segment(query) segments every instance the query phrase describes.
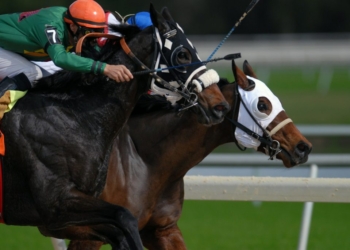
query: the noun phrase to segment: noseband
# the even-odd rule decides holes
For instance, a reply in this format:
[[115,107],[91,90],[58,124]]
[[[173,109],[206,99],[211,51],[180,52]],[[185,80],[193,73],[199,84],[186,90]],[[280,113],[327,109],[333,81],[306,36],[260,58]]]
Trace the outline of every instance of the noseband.
[[[231,119],[226,116],[225,118],[232,123],[233,131],[233,135],[237,127],[255,139],[261,142],[262,145],[265,150],[265,154],[270,156],[269,160],[273,160],[276,156],[276,155],[282,151],[280,146],[280,142],[271,138],[275,134],[288,123],[293,122],[289,117],[283,121],[276,126],[270,131],[264,129],[251,113],[242,99],[240,94],[238,90],[238,85],[235,81],[235,89],[234,87],[235,95],[235,101],[233,110],[232,119]],[[238,116],[239,106],[241,102],[249,115],[253,120],[258,127],[263,131],[263,137],[248,128],[234,119]],[[244,151],[246,148],[239,145],[239,142],[235,138],[235,143],[240,150]]]

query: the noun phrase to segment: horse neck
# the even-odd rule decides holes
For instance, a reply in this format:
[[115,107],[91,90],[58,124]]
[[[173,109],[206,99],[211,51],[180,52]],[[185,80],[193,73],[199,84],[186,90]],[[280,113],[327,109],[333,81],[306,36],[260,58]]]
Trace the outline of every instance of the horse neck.
[[[114,124],[108,127],[113,128],[120,127],[121,122],[125,124],[129,117],[140,96],[145,93],[146,93],[150,86],[150,76],[146,75],[135,76],[132,81],[123,83],[117,83],[113,81],[109,81],[105,84],[102,84],[95,90],[100,92],[100,98],[104,99],[105,105],[98,108],[103,110],[99,119]],[[129,46],[134,55],[147,66],[151,67],[153,58],[154,50],[152,32],[142,32],[129,42]],[[119,49],[108,61],[109,64],[124,65],[132,72],[139,70],[139,66],[134,63],[122,49]],[[111,114],[115,114],[113,118],[110,118]],[[116,130],[112,128],[112,133],[116,132]]]
[[[195,114],[191,112],[186,112],[181,118],[172,113],[157,112],[159,113],[133,117],[128,122],[130,135],[137,149],[137,152],[152,173],[153,171],[153,176],[162,175],[162,179],[167,181],[171,178],[182,178],[190,168],[194,167],[219,145],[229,142],[232,134],[232,128],[230,124],[226,122],[213,126],[207,127],[197,122],[197,118]],[[169,178],[164,178],[165,174]]]
[[[148,67],[152,67],[152,65],[154,58],[155,48],[153,40],[153,33],[151,29],[147,29],[140,33],[132,39],[128,44],[129,48],[136,58]],[[125,88],[125,92],[130,91],[129,95],[123,95],[118,98],[124,98],[124,102],[128,104],[132,101],[133,106],[136,104],[134,100],[138,100],[141,95],[148,91],[150,87],[150,76],[145,74],[135,77],[130,83],[126,83],[122,84]],[[112,58],[107,62],[110,64],[120,65],[124,65],[132,72],[136,72],[141,70],[141,67],[130,58],[126,53],[126,52],[121,49],[111,57]],[[115,82],[112,83],[116,84]]]

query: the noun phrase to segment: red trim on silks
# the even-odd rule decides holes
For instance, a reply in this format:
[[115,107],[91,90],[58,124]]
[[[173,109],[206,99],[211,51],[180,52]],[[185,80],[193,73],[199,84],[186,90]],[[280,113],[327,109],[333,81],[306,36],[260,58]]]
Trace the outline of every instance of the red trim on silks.
[[[109,30],[108,26],[108,22],[109,14],[110,16],[111,12],[105,12],[105,21],[107,25],[104,28],[104,33],[107,34],[109,33],[108,30],[109,32],[108,28]],[[103,47],[105,44],[107,40],[106,38],[102,37],[101,37],[97,39],[97,42],[99,47]]]
[[0,155],[3,156],[5,155],[5,144],[4,135],[0,130]]
[[3,217],[3,189],[2,172],[2,158],[1,156],[0,163],[0,223],[5,223]]
[[0,130],[0,223],[5,223],[3,217],[3,180],[2,176],[3,162],[3,157],[5,154],[5,144],[4,135]]

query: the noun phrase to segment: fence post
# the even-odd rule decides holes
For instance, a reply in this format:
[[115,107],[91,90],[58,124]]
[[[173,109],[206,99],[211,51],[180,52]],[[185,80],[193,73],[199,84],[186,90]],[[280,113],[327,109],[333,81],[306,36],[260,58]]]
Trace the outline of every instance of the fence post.
[[[312,215],[313,206],[313,202],[305,202],[304,205],[302,221],[299,238],[298,250],[306,250],[307,248],[308,239],[311,221]],[[311,166],[310,175],[311,178],[317,178],[317,174],[318,168],[316,164],[312,164]]]

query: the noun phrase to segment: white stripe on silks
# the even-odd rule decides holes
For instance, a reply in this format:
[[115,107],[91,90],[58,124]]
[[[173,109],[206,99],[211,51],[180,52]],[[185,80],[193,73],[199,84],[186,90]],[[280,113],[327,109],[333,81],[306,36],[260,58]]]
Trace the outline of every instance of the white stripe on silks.
[[170,40],[166,39],[165,42],[164,47],[169,49],[170,51],[171,49],[173,44]]
[[198,53],[199,52],[196,52],[197,58],[201,61],[202,61]]
[[[167,68],[167,65],[163,64],[160,64],[160,68]],[[170,73],[168,69],[164,69],[166,70],[162,70],[161,72],[166,73]]]

